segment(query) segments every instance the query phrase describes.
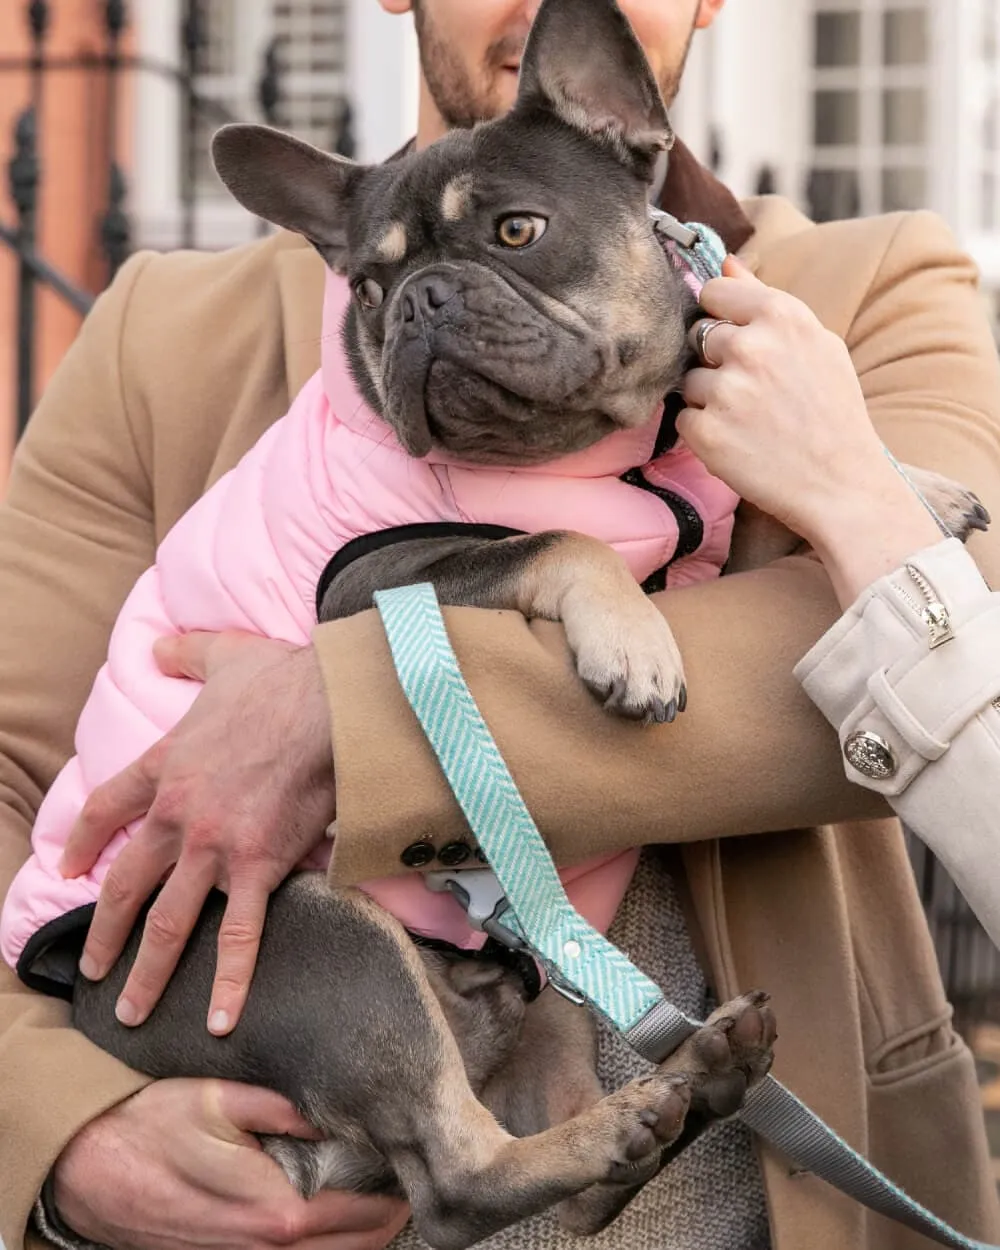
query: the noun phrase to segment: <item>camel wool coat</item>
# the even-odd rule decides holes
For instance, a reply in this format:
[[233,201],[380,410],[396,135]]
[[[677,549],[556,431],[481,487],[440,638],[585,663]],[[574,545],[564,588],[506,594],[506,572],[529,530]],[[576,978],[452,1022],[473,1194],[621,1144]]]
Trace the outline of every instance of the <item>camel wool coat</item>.
[[[696,941],[713,988],[722,999],[754,986],[770,990],[780,1025],[775,1073],[851,1143],[939,1215],[974,1237],[1000,1242],[1000,1222],[971,1056],[955,1034],[900,831],[882,797],[847,781],[835,732],[801,690],[792,669],[840,615],[823,569],[809,558],[789,558],[767,568],[658,596],[686,660],[690,707],[675,725],[644,729],[606,715],[574,676],[560,627],[507,613],[447,609],[446,621],[469,684],[557,860],[563,863],[634,844],[677,843]],[[223,254],[137,255],[100,299],[44,396],[20,447],[0,521],[0,895],[28,853],[33,812],[72,747],[73,730],[125,596],[171,525],[281,414],[318,362],[322,265],[302,240],[281,234]],[[679,147],[664,189],[664,203],[682,218],[709,220],[765,281],[803,298],[849,346],[873,420],[896,457],[959,478],[1000,516],[1000,369],[971,265],[940,220],[923,212],[815,226],[780,197],[736,202]],[[394,678],[379,618],[372,612],[317,628],[314,638],[330,699],[339,814],[330,875],[336,885],[407,870],[399,856],[415,840],[441,845],[469,833]],[[61,1149],[82,1125],[140,1088],[145,1081],[71,1029],[67,1004],[29,991],[5,967],[0,970],[0,1235],[9,1250],[22,1246],[30,1207]],[[926,1240],[871,1214],[765,1148],[760,1152],[777,1250],[926,1250]],[[970,548],[988,579],[1000,585],[1000,532],[975,537]]]

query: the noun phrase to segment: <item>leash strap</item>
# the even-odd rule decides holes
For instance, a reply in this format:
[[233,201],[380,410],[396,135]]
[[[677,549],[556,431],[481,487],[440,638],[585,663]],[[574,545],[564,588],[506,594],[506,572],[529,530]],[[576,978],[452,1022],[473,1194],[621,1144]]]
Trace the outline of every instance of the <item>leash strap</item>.
[[[700,1026],[665,999],[659,988],[574,910],[566,895],[551,857],[463,677],[448,637],[433,586],[422,583],[375,594],[400,684],[507,899],[508,907],[492,912],[498,924],[536,951],[554,982],[574,990],[605,1015],[639,1053],[657,1063]],[[1000,1250],[962,1235],[921,1206],[860,1155],[775,1079],[769,1076],[749,1091],[740,1116],[752,1129],[796,1163],[867,1206],[955,1250]]]

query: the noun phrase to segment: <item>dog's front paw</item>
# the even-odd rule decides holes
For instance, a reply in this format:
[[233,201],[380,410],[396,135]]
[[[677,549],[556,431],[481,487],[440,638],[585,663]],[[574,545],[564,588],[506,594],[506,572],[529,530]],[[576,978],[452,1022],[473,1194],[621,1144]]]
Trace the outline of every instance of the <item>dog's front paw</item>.
[[686,1076],[675,1073],[655,1073],[634,1080],[610,1097],[620,1118],[617,1140],[611,1155],[606,1181],[613,1184],[634,1184],[647,1165],[658,1159],[659,1153],[677,1139],[683,1129],[691,1098],[691,1092]]
[[768,1004],[768,996],[761,992],[751,992],[724,1005],[665,1062],[664,1069],[672,1071],[682,1070],[692,1086],[692,1109],[712,1119],[732,1116],[742,1105],[747,1091],[767,1074],[773,1061],[773,1047],[777,1035],[774,1015]]
[[973,530],[986,531],[991,521],[990,514],[976,495],[951,479],[932,471],[903,466],[907,477],[920,493],[952,535],[964,542]]
[[625,717],[648,723],[672,722],[685,709],[687,698],[682,660],[671,630],[665,619],[636,587],[636,595],[629,594],[611,606],[592,601],[584,603],[580,610],[564,618],[568,640],[575,656],[577,670],[582,680],[608,710]]

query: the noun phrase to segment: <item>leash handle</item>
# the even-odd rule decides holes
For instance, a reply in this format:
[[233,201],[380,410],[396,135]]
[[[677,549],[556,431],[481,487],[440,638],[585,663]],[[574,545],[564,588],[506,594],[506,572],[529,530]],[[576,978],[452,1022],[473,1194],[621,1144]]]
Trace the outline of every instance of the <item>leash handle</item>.
[[[375,602],[383,622],[398,678],[456,797],[510,904],[495,921],[513,930],[542,958],[550,977],[575,989],[617,1027],[636,1050],[655,1062],[663,1058],[700,1025],[666,1001],[660,989],[572,908],[550,855],[462,675],[448,636],[433,587],[425,583],[376,593]],[[865,1205],[955,1250],[1000,1250],[962,1235],[924,1208],[861,1156],[781,1084],[769,1076],[749,1092],[740,1116],[753,1130],[799,1165]]]

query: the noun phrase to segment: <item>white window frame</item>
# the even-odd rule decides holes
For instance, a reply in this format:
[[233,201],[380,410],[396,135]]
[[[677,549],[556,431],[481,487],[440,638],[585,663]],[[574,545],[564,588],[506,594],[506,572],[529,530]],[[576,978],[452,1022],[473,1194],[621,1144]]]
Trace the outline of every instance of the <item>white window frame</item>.
[[[354,111],[354,128],[360,160],[383,159],[415,131],[419,75],[412,20],[386,14],[374,0],[349,0],[346,28],[346,86]],[[182,220],[180,159],[184,99],[177,85],[145,70],[134,74],[134,120],[129,203],[135,246],[168,249],[180,245]],[[183,64],[180,36],[182,0],[135,0],[136,53],[178,68]],[[223,194],[217,199],[199,195],[195,208],[195,235],[198,248],[217,249],[252,240],[260,234],[260,222]],[[240,75],[235,89],[243,91],[246,119],[260,119],[253,95],[260,69],[259,58],[271,34],[271,0],[236,0],[240,16]],[[209,94],[208,84],[202,84],[202,94]]]
[[[882,177],[887,170],[917,168],[925,171],[925,205],[934,205],[939,183],[936,171],[934,121],[937,110],[936,37],[935,5],[933,0],[810,0],[810,24],[819,12],[860,13],[860,65],[848,67],[819,67],[814,64],[812,43],[809,52],[809,79],[806,103],[811,128],[817,91],[840,90],[857,92],[859,99],[859,124],[857,144],[817,145],[810,128],[808,168],[857,170],[860,216],[883,212]],[[923,146],[886,145],[883,140],[881,97],[884,89],[915,88],[925,92],[928,129]],[[925,12],[928,30],[928,58],[923,66],[887,66],[883,64],[883,18],[885,11],[904,9]]]
[[[1000,72],[1000,4],[993,0],[961,0],[952,19],[953,57],[944,72],[947,94],[951,101],[949,142],[942,152],[942,161],[946,165],[951,196],[946,215],[955,228],[962,243],[973,255],[981,270],[983,284],[992,294],[995,313],[1000,310],[1000,146],[990,155],[979,143],[984,110],[990,89]],[[991,169],[995,182],[994,219],[990,226],[983,222],[982,174]],[[994,31],[995,60],[991,66],[983,58],[982,40],[985,24],[991,12]]]

